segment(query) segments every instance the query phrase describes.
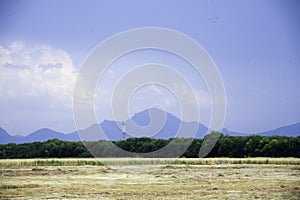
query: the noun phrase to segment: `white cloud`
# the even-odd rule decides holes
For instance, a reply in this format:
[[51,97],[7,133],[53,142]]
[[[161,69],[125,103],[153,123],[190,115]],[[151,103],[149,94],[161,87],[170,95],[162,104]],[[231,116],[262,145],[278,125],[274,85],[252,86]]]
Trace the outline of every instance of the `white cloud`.
[[179,95],[185,98],[181,99],[185,102],[186,102],[191,106],[195,106],[194,104],[195,100],[197,104],[199,107],[200,108],[209,108],[211,104],[210,97],[209,93],[201,89],[190,88],[191,91],[192,89],[192,92],[189,92],[189,87],[187,84],[183,83],[173,83],[171,87],[171,88],[175,93],[176,94],[181,94]]
[[0,126],[4,128],[11,134],[19,134],[23,135],[43,127],[49,127],[55,130],[66,132],[75,130],[73,119],[72,101],[74,85],[77,75],[77,71],[69,54],[64,50],[44,45],[30,45],[20,42],[16,42],[6,47],[0,45],[0,102],[1,106],[0,121]]
[[168,107],[170,107],[174,104],[171,103],[173,103],[171,99],[169,98],[164,98],[163,100],[164,104]]
[[161,88],[162,87],[160,87],[155,84],[150,84],[149,87],[149,89],[157,93],[158,94],[162,94],[163,92]]
[[49,101],[48,103],[53,106],[71,106],[72,101],[73,89],[77,73],[76,69],[70,56],[67,52],[61,49],[57,49],[50,46],[43,45],[35,46],[30,46],[20,42],[16,42],[7,47],[0,46],[0,98],[9,98],[21,100],[24,98],[38,98],[42,96]]

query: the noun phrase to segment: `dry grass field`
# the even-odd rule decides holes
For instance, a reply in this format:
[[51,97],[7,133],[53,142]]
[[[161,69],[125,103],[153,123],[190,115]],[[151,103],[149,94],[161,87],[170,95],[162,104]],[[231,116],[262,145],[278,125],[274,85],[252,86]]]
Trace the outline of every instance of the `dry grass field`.
[[[300,159],[292,158],[280,158],[276,159],[268,158],[240,159],[219,158],[211,159],[180,159],[171,164],[169,159],[160,159],[122,158],[120,159],[64,159],[0,160],[0,199],[300,199]],[[102,163],[110,164],[104,166]]]

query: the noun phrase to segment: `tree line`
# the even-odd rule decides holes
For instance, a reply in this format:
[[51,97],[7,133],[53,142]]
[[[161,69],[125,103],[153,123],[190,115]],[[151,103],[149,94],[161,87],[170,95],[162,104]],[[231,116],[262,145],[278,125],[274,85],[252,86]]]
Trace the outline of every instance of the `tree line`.
[[[199,151],[204,139],[175,138],[166,140],[162,139],[142,138],[129,138],[129,139],[118,141],[107,141],[103,140],[91,142],[73,142],[63,141],[55,139],[44,142],[38,142],[18,144],[12,143],[0,145],[0,159],[13,158],[66,158],[70,157],[74,158],[81,157],[105,157],[128,156],[116,151],[115,145],[126,152],[136,153],[136,156],[142,156],[144,155],[139,153],[146,153],[155,151],[161,149],[172,141],[175,145],[176,149],[176,144],[180,145],[186,143],[191,142],[189,146],[182,155],[182,157],[189,157],[187,158],[199,157]],[[248,136],[229,136],[214,132],[210,134],[220,134],[218,141],[206,157],[230,157],[234,158],[253,157],[300,157],[300,136],[295,137],[277,136],[260,136],[256,135]],[[168,157],[168,154],[165,152],[161,154],[156,154],[160,157]]]

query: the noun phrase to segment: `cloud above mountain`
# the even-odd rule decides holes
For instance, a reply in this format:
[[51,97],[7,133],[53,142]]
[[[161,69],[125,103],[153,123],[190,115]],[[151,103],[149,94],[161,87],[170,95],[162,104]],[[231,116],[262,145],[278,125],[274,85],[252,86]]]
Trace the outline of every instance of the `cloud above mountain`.
[[[28,115],[35,115],[36,119],[42,119],[35,122],[39,126],[46,125],[46,117],[40,115],[48,112],[53,117],[57,119],[64,117],[57,112],[53,112],[53,109],[60,109],[68,113],[72,120],[72,98],[74,85],[77,74],[77,70],[74,65],[71,57],[65,50],[52,47],[48,45],[30,45],[20,42],[15,42],[7,46],[0,46],[0,89],[1,115],[1,124],[8,128],[12,126],[17,122],[30,124],[30,120],[28,119]],[[12,122],[12,118],[17,120]]]
[[20,42],[15,42],[7,47],[0,46],[0,59],[1,75],[0,92],[1,97],[12,99],[19,99],[29,97],[41,97],[41,96],[49,98],[49,105],[64,105],[67,103],[69,107],[71,103],[71,97],[73,93],[74,82],[76,78],[77,71],[69,54],[64,50],[54,48],[50,46],[42,45],[30,46]]
[[[63,132],[67,132],[75,129],[73,118],[72,104],[74,87],[78,72],[69,53],[63,49],[56,48],[48,45],[36,45],[19,42],[14,42],[7,46],[0,45],[0,97],[1,107],[0,125],[14,134],[19,134],[24,135],[41,127],[50,127]],[[149,84],[139,88],[133,93],[128,103],[129,108],[127,109],[130,113],[125,120],[136,113],[156,105],[159,105],[168,111],[175,114],[180,117],[181,113],[177,98],[172,91],[184,97],[183,101],[188,103],[194,97],[186,95],[187,85],[174,82],[168,89],[155,84]],[[114,119],[111,105],[115,84],[118,84],[120,78],[127,73],[123,66],[124,62],[108,69],[105,75],[101,78],[101,82],[96,91],[89,90],[83,85],[80,95],[84,95],[90,92],[95,94],[88,94],[87,97],[95,97],[95,111],[98,115],[99,122],[108,119]],[[210,100],[210,96],[199,89],[195,89],[194,92],[197,102],[201,108],[209,108]],[[120,105],[125,101],[121,98],[116,100]],[[127,69],[136,65],[132,64],[127,65]],[[190,109],[195,109],[191,103]],[[141,56],[137,55],[134,59]]]

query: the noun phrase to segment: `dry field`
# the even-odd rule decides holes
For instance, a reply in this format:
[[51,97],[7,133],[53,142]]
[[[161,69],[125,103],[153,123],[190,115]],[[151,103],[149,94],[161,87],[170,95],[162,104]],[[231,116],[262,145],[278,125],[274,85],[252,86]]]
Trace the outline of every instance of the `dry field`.
[[[300,159],[289,158],[277,159],[264,158],[246,159],[180,159],[171,165],[169,159],[133,159],[78,159],[4,160],[0,160],[0,199],[300,199]],[[102,165],[103,162],[111,165]]]

